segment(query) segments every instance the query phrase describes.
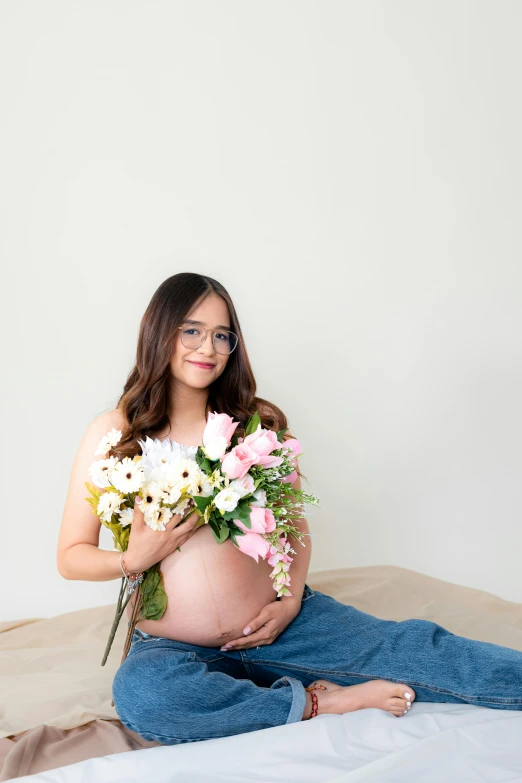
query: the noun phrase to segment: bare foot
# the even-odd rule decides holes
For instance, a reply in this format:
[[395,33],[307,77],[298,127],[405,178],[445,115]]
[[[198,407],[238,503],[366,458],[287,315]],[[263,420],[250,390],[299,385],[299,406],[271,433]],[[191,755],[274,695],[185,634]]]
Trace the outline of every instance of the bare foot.
[[[410,686],[381,679],[371,680],[351,686],[341,686],[327,680],[320,679],[314,681],[311,685],[324,685],[326,690],[319,689],[312,691],[318,696],[318,714],[341,714],[367,708],[378,708],[390,712],[399,718],[408,712],[415,697],[415,692]],[[303,716],[303,720],[309,718],[312,710],[311,693],[307,692],[307,704]]]

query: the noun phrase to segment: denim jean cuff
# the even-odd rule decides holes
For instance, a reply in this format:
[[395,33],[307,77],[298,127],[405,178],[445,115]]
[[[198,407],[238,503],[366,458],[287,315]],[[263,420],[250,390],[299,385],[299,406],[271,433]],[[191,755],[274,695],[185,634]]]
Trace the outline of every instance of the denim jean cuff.
[[284,676],[281,679],[286,681],[291,685],[293,698],[291,708],[287,718],[286,723],[289,723],[301,721],[306,705],[306,694],[305,689],[301,681],[295,678],[288,676]]

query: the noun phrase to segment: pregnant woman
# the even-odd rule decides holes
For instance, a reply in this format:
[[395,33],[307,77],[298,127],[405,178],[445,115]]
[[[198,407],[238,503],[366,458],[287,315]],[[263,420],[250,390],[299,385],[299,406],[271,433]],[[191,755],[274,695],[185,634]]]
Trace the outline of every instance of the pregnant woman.
[[[414,701],[467,703],[498,709],[522,710],[522,651],[461,637],[428,620],[385,621],[343,603],[305,584],[311,553],[310,537],[304,536],[306,546],[296,545],[291,570],[291,595],[275,596],[268,560],[256,560],[238,550],[230,539],[218,545],[209,526],[195,526],[200,517],[194,512],[180,525],[181,515],[174,515],[162,532],[145,526],[142,512],[135,506],[124,566],[131,575],[160,562],[169,605],[162,619],[137,621],[129,653],[117,671],[113,685],[114,705],[123,724],[144,738],[166,744],[185,743],[242,733],[308,719],[318,714],[338,714],[375,707],[397,717],[406,716]],[[284,413],[276,406],[256,396],[256,384],[234,305],[226,289],[212,277],[183,272],[166,279],[154,294],[141,321],[135,363],[115,409],[99,416],[86,428],[73,465],[58,544],[57,563],[60,574],[68,580],[120,580],[120,552],[99,549],[100,521],[85,499],[88,470],[100,440],[113,427],[123,433],[117,449],[120,457],[140,454],[139,439],[157,438],[189,456],[197,452],[210,412],[226,413],[241,423],[236,431],[241,436],[248,418],[258,409],[264,428],[276,431],[288,427]],[[304,517],[298,524],[305,533],[310,532]],[[295,487],[301,487],[299,467]]]

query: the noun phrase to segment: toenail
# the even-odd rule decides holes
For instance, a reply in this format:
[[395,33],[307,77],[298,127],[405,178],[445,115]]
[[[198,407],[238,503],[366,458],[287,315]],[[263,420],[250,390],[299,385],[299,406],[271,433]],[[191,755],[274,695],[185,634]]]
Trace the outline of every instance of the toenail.
[[409,700],[407,703],[407,706],[411,706],[411,702]]
[[410,699],[411,699],[411,694],[407,692],[404,693],[405,698]]
[[406,710],[405,709],[404,714],[407,714],[408,710]]
[[408,706],[407,708],[408,710],[411,709],[411,706]]

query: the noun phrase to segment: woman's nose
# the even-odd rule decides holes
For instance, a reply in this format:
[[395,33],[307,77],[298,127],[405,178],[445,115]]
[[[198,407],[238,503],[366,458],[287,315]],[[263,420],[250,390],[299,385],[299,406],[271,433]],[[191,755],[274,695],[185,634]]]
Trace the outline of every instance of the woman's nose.
[[207,343],[209,339],[210,341],[210,350],[212,353],[215,351],[213,343],[213,335],[211,332],[207,332],[205,339],[201,345],[198,350],[200,350],[207,347]]

